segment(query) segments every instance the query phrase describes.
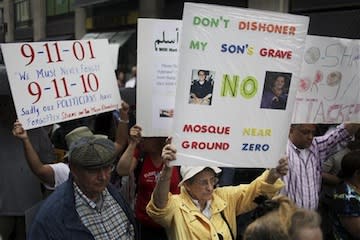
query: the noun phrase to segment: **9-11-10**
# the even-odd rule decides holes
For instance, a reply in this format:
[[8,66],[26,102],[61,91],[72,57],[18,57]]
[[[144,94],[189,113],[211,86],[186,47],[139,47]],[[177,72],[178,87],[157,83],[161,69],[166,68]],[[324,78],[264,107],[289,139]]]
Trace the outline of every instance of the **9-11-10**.
[[[83,89],[83,93],[85,94],[90,92],[96,92],[99,88],[99,81],[97,76],[93,73],[89,73],[88,75],[84,74],[80,75],[80,77]],[[54,79],[51,80],[55,94],[55,99],[71,96],[66,79],[63,76],[60,80]],[[41,87],[39,83],[34,81],[29,83],[27,89],[30,95],[34,96],[37,98],[36,99],[33,103],[33,104],[38,102],[41,98],[43,92]],[[49,90],[52,88],[48,87],[47,88],[43,88]],[[72,83],[71,86],[75,85],[77,84]],[[59,84],[57,83],[60,82]]]
[[[95,59],[92,43],[91,41],[87,41],[84,47],[82,42],[78,41],[74,41],[72,45],[72,53],[75,58],[79,61],[83,61],[88,53],[90,59]],[[67,49],[61,49],[58,42],[48,43],[43,44],[44,50],[47,57],[47,63],[62,62],[63,60],[61,52],[67,52],[71,50]],[[28,59],[26,66],[27,66],[33,63],[35,59],[36,53],[32,45],[27,43],[21,45],[20,50],[22,56]],[[43,54],[44,51],[37,51],[38,54]]]

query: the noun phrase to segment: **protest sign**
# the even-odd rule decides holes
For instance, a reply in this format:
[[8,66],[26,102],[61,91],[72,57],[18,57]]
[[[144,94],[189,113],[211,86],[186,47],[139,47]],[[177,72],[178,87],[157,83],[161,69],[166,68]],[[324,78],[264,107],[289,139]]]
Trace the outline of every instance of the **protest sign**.
[[176,89],[176,79],[177,75],[181,21],[177,20],[151,19],[139,19],[138,24],[137,77],[137,108],[136,115],[137,122],[142,128],[142,135],[146,137],[153,136],[157,137],[170,135],[172,128]]
[[11,90],[18,118],[23,125],[25,129],[30,129],[109,111],[120,108],[120,97],[114,72],[109,55],[109,46],[107,40],[85,40],[80,41],[36,42],[13,43],[1,45],[4,57]]
[[185,3],[182,25],[178,76],[174,117],[173,140],[178,152],[174,165],[189,165],[247,167],[274,167],[285,151],[297,84],[308,25],[308,17],[292,15],[288,14],[203,4]]
[[360,122],[360,98],[359,94],[360,90],[360,40],[356,40],[340,38],[315,36],[308,35],[307,37],[303,63],[298,84],[298,89],[295,102],[292,123],[339,123],[347,121]]

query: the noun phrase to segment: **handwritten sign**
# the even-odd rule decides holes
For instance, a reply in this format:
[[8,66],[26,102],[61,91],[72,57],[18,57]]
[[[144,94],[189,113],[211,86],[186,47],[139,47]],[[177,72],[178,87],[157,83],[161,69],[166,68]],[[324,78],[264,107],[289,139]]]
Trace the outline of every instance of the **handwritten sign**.
[[137,61],[138,65],[137,80],[137,109],[136,113],[137,123],[143,127],[143,136],[154,136],[158,137],[163,136],[168,136],[171,134],[175,104],[176,84],[178,66],[179,46],[181,25],[181,21],[177,20],[145,19],[138,19],[138,54]]
[[355,40],[339,38],[312,36],[308,35],[306,42],[306,48],[303,61],[300,80],[298,84],[293,120],[294,123],[339,123],[347,121],[360,122],[360,40]]
[[81,41],[41,42],[1,44],[10,85],[18,118],[22,123],[25,129],[30,129],[51,124],[88,116],[116,109],[119,107],[120,97],[116,82],[115,75],[111,65],[111,61],[108,55],[109,51],[109,46],[107,40],[87,40]]
[[302,57],[309,20],[307,17],[280,13],[202,4],[185,3],[182,28],[181,39],[175,111],[173,140],[178,152],[175,165],[187,165],[249,167],[274,167],[280,157],[284,155]]

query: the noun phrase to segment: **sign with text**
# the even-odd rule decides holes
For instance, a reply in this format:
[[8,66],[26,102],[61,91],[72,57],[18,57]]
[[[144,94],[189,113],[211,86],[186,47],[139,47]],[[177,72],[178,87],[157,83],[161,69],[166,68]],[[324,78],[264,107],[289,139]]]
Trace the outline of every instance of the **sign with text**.
[[181,24],[181,20],[147,19],[138,19],[138,38],[137,63],[138,67],[137,74],[137,108],[136,115],[137,122],[142,128],[142,135],[146,137],[153,137],[170,136],[172,128],[174,109],[175,105],[176,81],[178,67],[179,45]]
[[309,21],[308,17],[280,13],[203,4],[185,3],[182,26],[181,40],[176,98],[173,141],[178,151],[177,158],[173,165],[189,165],[243,167],[274,167],[285,152],[296,89]]
[[116,109],[120,107],[120,97],[114,73],[109,55],[109,45],[107,40],[85,40],[79,41],[37,42],[3,44],[1,45],[13,98],[18,118],[26,130],[65,121],[88,116]]
[[356,40],[339,38],[314,36],[307,36],[306,45],[298,87],[294,109],[292,123],[317,123],[334,124],[348,121],[355,122],[360,122],[360,40]]

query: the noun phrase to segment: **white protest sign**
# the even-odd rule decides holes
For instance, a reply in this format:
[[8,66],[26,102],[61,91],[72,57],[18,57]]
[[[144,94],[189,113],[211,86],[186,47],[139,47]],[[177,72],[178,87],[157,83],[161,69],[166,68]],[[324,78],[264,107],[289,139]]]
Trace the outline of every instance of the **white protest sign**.
[[179,165],[186,165],[254,167],[274,167],[279,159],[285,152],[296,89],[309,21],[308,17],[280,13],[202,4],[185,3],[182,28],[175,110],[173,142],[177,149],[177,160],[172,164]]
[[85,40],[81,41],[37,42],[1,44],[13,98],[18,118],[26,130],[55,123],[84,117],[120,108],[120,97],[114,72],[112,68],[109,47],[107,40]]
[[307,36],[306,45],[298,87],[294,109],[292,123],[339,123],[347,121],[356,122],[360,122],[360,40],[354,40],[341,38],[313,36]]
[[137,122],[142,128],[142,135],[146,137],[154,136],[157,137],[170,135],[172,130],[173,116],[175,104],[176,84],[176,80],[178,67],[179,45],[181,25],[181,20],[138,19],[138,23],[137,76],[137,107],[136,116]]

